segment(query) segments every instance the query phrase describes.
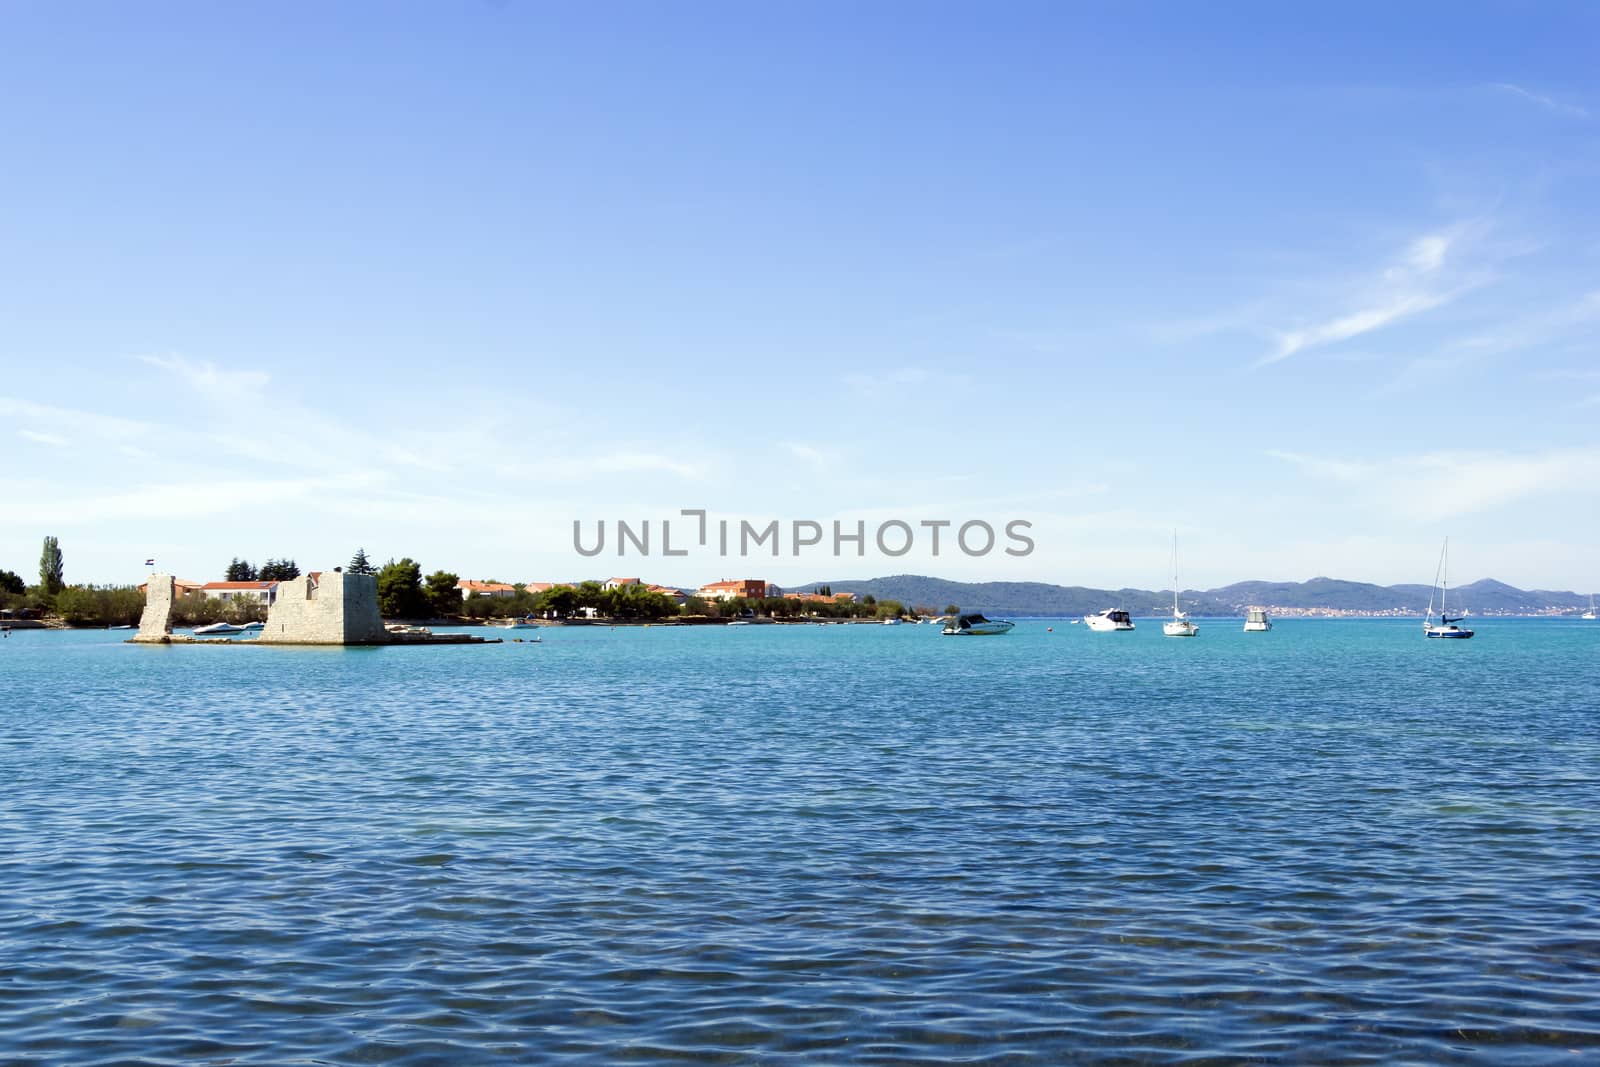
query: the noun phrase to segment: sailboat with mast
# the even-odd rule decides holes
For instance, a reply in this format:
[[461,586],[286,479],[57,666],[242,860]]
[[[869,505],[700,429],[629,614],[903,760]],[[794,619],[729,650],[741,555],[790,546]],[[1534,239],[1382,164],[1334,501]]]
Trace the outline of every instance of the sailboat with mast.
[[1427,615],[1423,622],[1425,637],[1447,639],[1470,639],[1475,635],[1472,629],[1464,629],[1456,625],[1464,616],[1453,619],[1448,616],[1446,604],[1448,577],[1448,536],[1444,541],[1439,565],[1436,573],[1435,590],[1438,594],[1440,609],[1438,625],[1433,624],[1433,596],[1431,592]]
[[1579,617],[1584,620],[1595,621],[1597,617],[1595,604],[1594,593],[1591,592],[1589,610]]
[[1173,619],[1163,624],[1163,635],[1170,637],[1194,637],[1198,635],[1198,626],[1188,618],[1187,614],[1179,610],[1179,589],[1177,533],[1175,529],[1173,549]]

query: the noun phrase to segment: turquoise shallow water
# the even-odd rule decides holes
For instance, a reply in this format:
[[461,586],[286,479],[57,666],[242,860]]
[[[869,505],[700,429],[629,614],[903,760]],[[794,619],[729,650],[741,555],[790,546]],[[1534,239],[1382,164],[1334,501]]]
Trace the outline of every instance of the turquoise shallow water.
[[1204,620],[1198,641],[1166,640],[1153,621],[1124,636],[1029,620],[1004,639],[944,639],[931,627],[554,629],[542,645],[356,650],[128,647],[117,633],[15,633],[0,645],[0,1063],[964,1063],[1570,1063],[1600,1061],[1600,624],[1480,619],[1474,642],[1424,642],[1414,621],[1281,621],[1270,635],[1243,635],[1238,620]]

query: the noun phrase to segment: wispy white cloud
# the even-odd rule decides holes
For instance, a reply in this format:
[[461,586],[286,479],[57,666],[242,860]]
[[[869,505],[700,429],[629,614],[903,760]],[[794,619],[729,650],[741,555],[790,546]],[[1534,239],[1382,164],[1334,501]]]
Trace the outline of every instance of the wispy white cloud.
[[1383,328],[1410,317],[1443,306],[1482,281],[1448,269],[1453,253],[1482,227],[1476,224],[1463,224],[1414,238],[1374,280],[1363,284],[1353,297],[1360,305],[1300,327],[1278,331],[1275,348],[1257,362],[1257,366],[1273,365],[1310,349],[1342,342]]
[[1444,294],[1428,293],[1407,293],[1393,298],[1381,305],[1362,309],[1303,329],[1287,331],[1281,334],[1275,351],[1258,362],[1262,366],[1279,362],[1305,350],[1350,339],[1381,328],[1411,315],[1437,307],[1452,298]]
[[213,480],[152,483],[112,490],[82,490],[53,483],[27,482],[0,482],[0,492],[12,502],[0,520],[13,526],[45,523],[96,524],[122,520],[183,520],[257,513],[263,508],[320,497],[347,505],[349,493],[377,488],[385,479],[371,474],[353,473],[334,478],[252,479],[221,478]]
[[914,366],[887,369],[879,372],[857,372],[846,375],[842,380],[847,387],[858,392],[872,394],[900,391],[923,387],[940,387],[951,388],[966,386],[970,380],[966,375],[943,372]]
[[19,429],[17,434],[25,439],[35,443],[55,447],[65,447],[68,443],[67,439],[59,435],[55,434],[26,429]]
[[1384,512],[1421,520],[1437,520],[1488,512],[1531,498],[1585,491],[1600,483],[1600,448],[1569,448],[1527,453],[1478,450],[1435,451],[1364,463],[1290,452],[1268,452],[1273,457],[1291,463],[1312,476],[1341,483]]
[[57,431],[63,431],[71,437],[89,436],[104,440],[124,442],[150,436],[158,429],[152,424],[117,416],[112,416],[43,404],[11,397],[0,396],[0,417],[32,423],[35,432],[57,435]]
[[1279,450],[1268,450],[1267,455],[1292,464],[1313,475],[1350,483],[1361,482],[1369,473],[1371,468],[1365,464],[1308,455],[1303,453]]
[[839,458],[836,452],[801,442],[783,442],[783,448],[794,458],[808,465],[819,473],[833,467]]
[[709,476],[709,466],[704,463],[683,460],[663,454],[643,451],[621,451],[608,454],[586,457],[560,456],[541,456],[537,462],[501,462],[494,469],[503,476],[532,481],[579,481],[601,476],[613,475],[663,473],[691,481],[705,481]]
[[257,391],[266,386],[270,380],[270,376],[261,371],[220,368],[209,361],[192,361],[182,356],[140,355],[139,361],[175,375],[196,391],[217,396],[237,396]]
[[1570,117],[1586,120],[1590,117],[1589,111],[1582,106],[1566,103],[1515,84],[1514,83],[1491,83],[1490,88],[1513,95],[1538,105],[1547,110]]

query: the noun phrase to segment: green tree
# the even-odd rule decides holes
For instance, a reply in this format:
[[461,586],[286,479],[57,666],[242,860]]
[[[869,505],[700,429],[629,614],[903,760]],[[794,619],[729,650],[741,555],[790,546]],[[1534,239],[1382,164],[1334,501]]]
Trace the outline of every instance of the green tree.
[[688,596],[680,610],[683,615],[690,616],[705,616],[709,608],[708,601],[697,595]]
[[64,588],[64,569],[63,556],[56,536],[45,536],[40,562],[40,585],[44,594],[53,597]]
[[8,570],[0,570],[0,593],[4,593],[19,596],[26,592],[26,583],[22,577]]
[[461,613],[463,603],[461,591],[458,587],[459,575],[439,570],[428,576],[425,582],[425,592],[434,617],[444,617]]
[[945,607],[943,614],[954,616],[960,614],[960,609],[958,605],[950,604]]
[[299,576],[301,572],[293,559],[274,560],[269,558],[261,567],[258,573],[259,580],[266,581],[285,581]]
[[397,562],[391,560],[377,572],[377,588],[380,613],[387,618],[416,619],[429,617],[430,604],[423,586],[420,565],[408,557]]
[[589,580],[580,583],[576,590],[577,608],[582,609],[593,609],[598,611],[604,607],[604,590],[598,581]]
[[358,549],[346,568],[347,573],[363,575],[374,575],[378,573],[377,569],[370,562],[363,548]]
[[253,581],[257,580],[257,571],[249,562],[235,557],[231,561],[225,572],[225,580],[232,582]]
[[578,609],[578,591],[572,587],[565,585],[556,585],[540,594],[535,600],[535,610],[552,614],[558,618],[568,618]]
[[56,598],[56,612],[69,626],[81,626],[100,622],[100,616],[97,603],[92,591],[85,587],[75,586],[62,589]]

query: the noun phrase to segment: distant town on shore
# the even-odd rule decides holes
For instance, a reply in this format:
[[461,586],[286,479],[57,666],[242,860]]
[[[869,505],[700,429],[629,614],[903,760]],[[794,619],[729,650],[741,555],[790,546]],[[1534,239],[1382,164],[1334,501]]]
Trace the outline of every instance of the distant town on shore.
[[[483,621],[525,616],[553,621],[720,621],[737,618],[868,620],[908,617],[930,618],[965,610],[1017,616],[1075,617],[1117,606],[1136,615],[1162,615],[1171,610],[1172,590],[1104,589],[1033,582],[963,582],[912,574],[853,580],[819,581],[788,589],[759,577],[721,578],[698,585],[677,585],[629,575],[563,580],[503,580],[495,577],[469,578],[444,570],[427,573],[410,557],[375,565],[360,548],[340,570],[376,576],[381,614],[393,619]],[[1303,582],[1245,581],[1211,590],[1184,590],[1179,594],[1183,609],[1194,616],[1232,617],[1258,606],[1278,617],[1415,617],[1425,612],[1432,591],[1428,585],[1385,586],[1320,577]],[[41,553],[38,583],[30,584],[14,571],[0,569],[0,620],[51,619],[70,626],[124,625],[136,622],[143,607],[144,587],[66,583],[63,548],[49,536]],[[258,566],[235,557],[222,570],[220,579],[176,577],[174,621],[183,624],[252,620],[264,616],[279,582],[302,574],[294,559],[270,559]],[[1490,578],[1451,588],[1453,601],[1475,616],[1575,616],[1590,604],[1593,595],[1567,591],[1522,590]]]

